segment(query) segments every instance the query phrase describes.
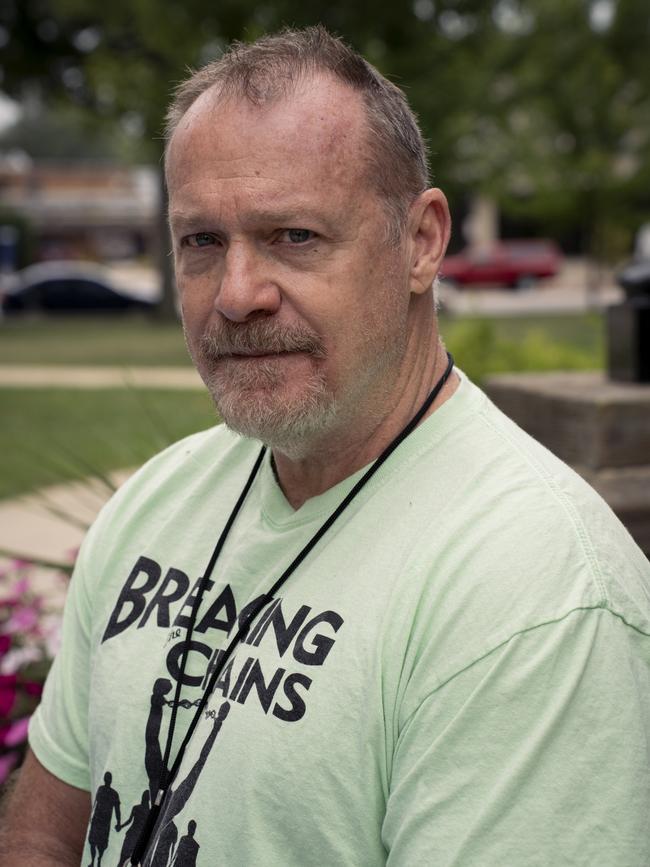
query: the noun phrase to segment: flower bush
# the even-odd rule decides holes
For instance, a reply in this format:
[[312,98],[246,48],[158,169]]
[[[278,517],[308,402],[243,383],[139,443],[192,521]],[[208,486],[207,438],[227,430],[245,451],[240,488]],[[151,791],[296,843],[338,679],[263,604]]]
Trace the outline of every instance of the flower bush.
[[21,763],[26,750],[29,718],[38,704],[46,676],[59,645],[62,615],[61,604],[63,597],[61,583],[68,581],[68,575],[62,572],[52,572],[53,592],[47,594],[37,588],[36,573],[36,564],[19,560],[15,560],[0,570],[0,786],[4,783],[13,769]]

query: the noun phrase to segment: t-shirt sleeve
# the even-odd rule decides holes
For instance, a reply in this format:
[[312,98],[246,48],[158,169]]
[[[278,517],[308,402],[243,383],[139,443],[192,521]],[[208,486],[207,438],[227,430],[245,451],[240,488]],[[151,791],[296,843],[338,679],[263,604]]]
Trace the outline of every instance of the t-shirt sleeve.
[[90,779],[88,753],[88,704],[91,656],[90,651],[90,612],[84,582],[84,550],[83,546],[67,594],[60,647],[46,681],[41,702],[30,722],[29,744],[41,764],[57,777],[67,783],[82,789],[90,789]]
[[[650,639],[606,609],[573,611],[558,621],[524,631],[421,698],[402,724],[395,750],[387,809],[382,832],[389,867],[430,864],[442,867],[554,867],[597,864],[609,867],[647,867],[650,860]],[[413,689],[423,691],[415,675]]]

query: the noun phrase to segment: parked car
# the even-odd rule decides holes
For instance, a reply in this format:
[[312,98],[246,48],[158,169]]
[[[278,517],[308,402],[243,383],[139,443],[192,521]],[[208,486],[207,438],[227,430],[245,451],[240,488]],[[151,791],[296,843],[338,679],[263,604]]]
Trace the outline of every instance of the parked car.
[[500,241],[488,248],[466,248],[459,254],[445,257],[440,274],[448,281],[459,285],[492,284],[514,288],[522,288],[532,285],[540,278],[551,277],[558,273],[562,265],[562,255],[558,246],[551,240],[524,240]]
[[4,278],[0,286],[3,313],[9,315],[30,312],[64,313],[111,312],[152,309],[153,303],[116,284],[108,269],[91,262],[63,261],[59,262],[49,261],[30,266]]

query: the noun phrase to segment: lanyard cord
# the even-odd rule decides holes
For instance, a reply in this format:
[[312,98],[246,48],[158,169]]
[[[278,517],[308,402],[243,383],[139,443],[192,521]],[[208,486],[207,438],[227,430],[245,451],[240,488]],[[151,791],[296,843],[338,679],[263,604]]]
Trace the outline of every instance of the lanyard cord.
[[[189,626],[187,630],[180,665],[180,671],[176,686],[162,767],[163,771],[162,778],[159,783],[159,789],[166,788],[174,775],[175,767],[172,772],[168,772],[169,761],[183,681],[193,633],[199,609],[208,584],[209,578],[214,568],[232,526],[246,498],[261,465],[267,447],[262,447],[243,489],[222,531],[199,585],[196,598],[192,607]],[[186,745],[185,740],[180,748],[183,753]]]
[[124,866],[140,867],[165,796],[177,774],[185,752],[219,677],[236,646],[246,637],[255,618],[269,602],[362,489],[396,449],[410,434],[420,422],[448,380],[454,365],[452,354],[447,352],[448,363],[444,372],[416,414],[382,452],[305,545],[267,592],[262,595],[255,606],[241,621],[235,636],[220,656],[212,672],[195,713],[181,744],[171,769],[168,768],[178,705],[182,687],[182,682],[196,619],[210,577],[227,537],[259,470],[267,447],[262,447],[246,483],[219,538],[201,581],[192,609],[189,626],[186,635],[167,738],[159,789],[133,853]]

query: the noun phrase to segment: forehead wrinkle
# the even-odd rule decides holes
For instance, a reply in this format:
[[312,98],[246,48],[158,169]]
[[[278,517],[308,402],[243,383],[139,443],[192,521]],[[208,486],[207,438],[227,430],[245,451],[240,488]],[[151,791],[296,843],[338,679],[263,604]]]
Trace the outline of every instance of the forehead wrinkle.
[[[260,157],[262,166],[266,165],[269,156],[267,152],[240,154],[240,138],[245,138],[252,125],[261,125],[266,132],[273,130],[280,133],[278,145],[286,144],[287,152],[297,140],[303,147],[333,158],[335,162],[349,163],[350,159],[349,144],[351,140],[356,154],[364,153],[368,146],[368,123],[365,103],[357,92],[328,75],[308,76],[296,85],[287,95],[257,106],[235,95],[223,97],[214,87],[206,91],[188,108],[171,139],[169,151],[174,151],[174,145],[187,136],[198,136],[209,147],[218,135],[225,116],[229,130],[228,139],[219,141],[220,148],[232,144],[232,161]],[[332,101],[337,106],[337,111],[332,111]]]
[[[293,187],[287,183],[286,172],[279,171],[266,176],[251,174],[189,179],[170,189],[169,210],[170,218],[178,221],[199,220],[228,211],[243,215],[250,214],[261,221],[268,220],[311,219],[326,223],[337,209],[337,199],[320,192],[325,184],[327,194],[332,172],[308,185],[303,183]],[[355,211],[362,206],[361,196],[348,203],[348,211]]]

